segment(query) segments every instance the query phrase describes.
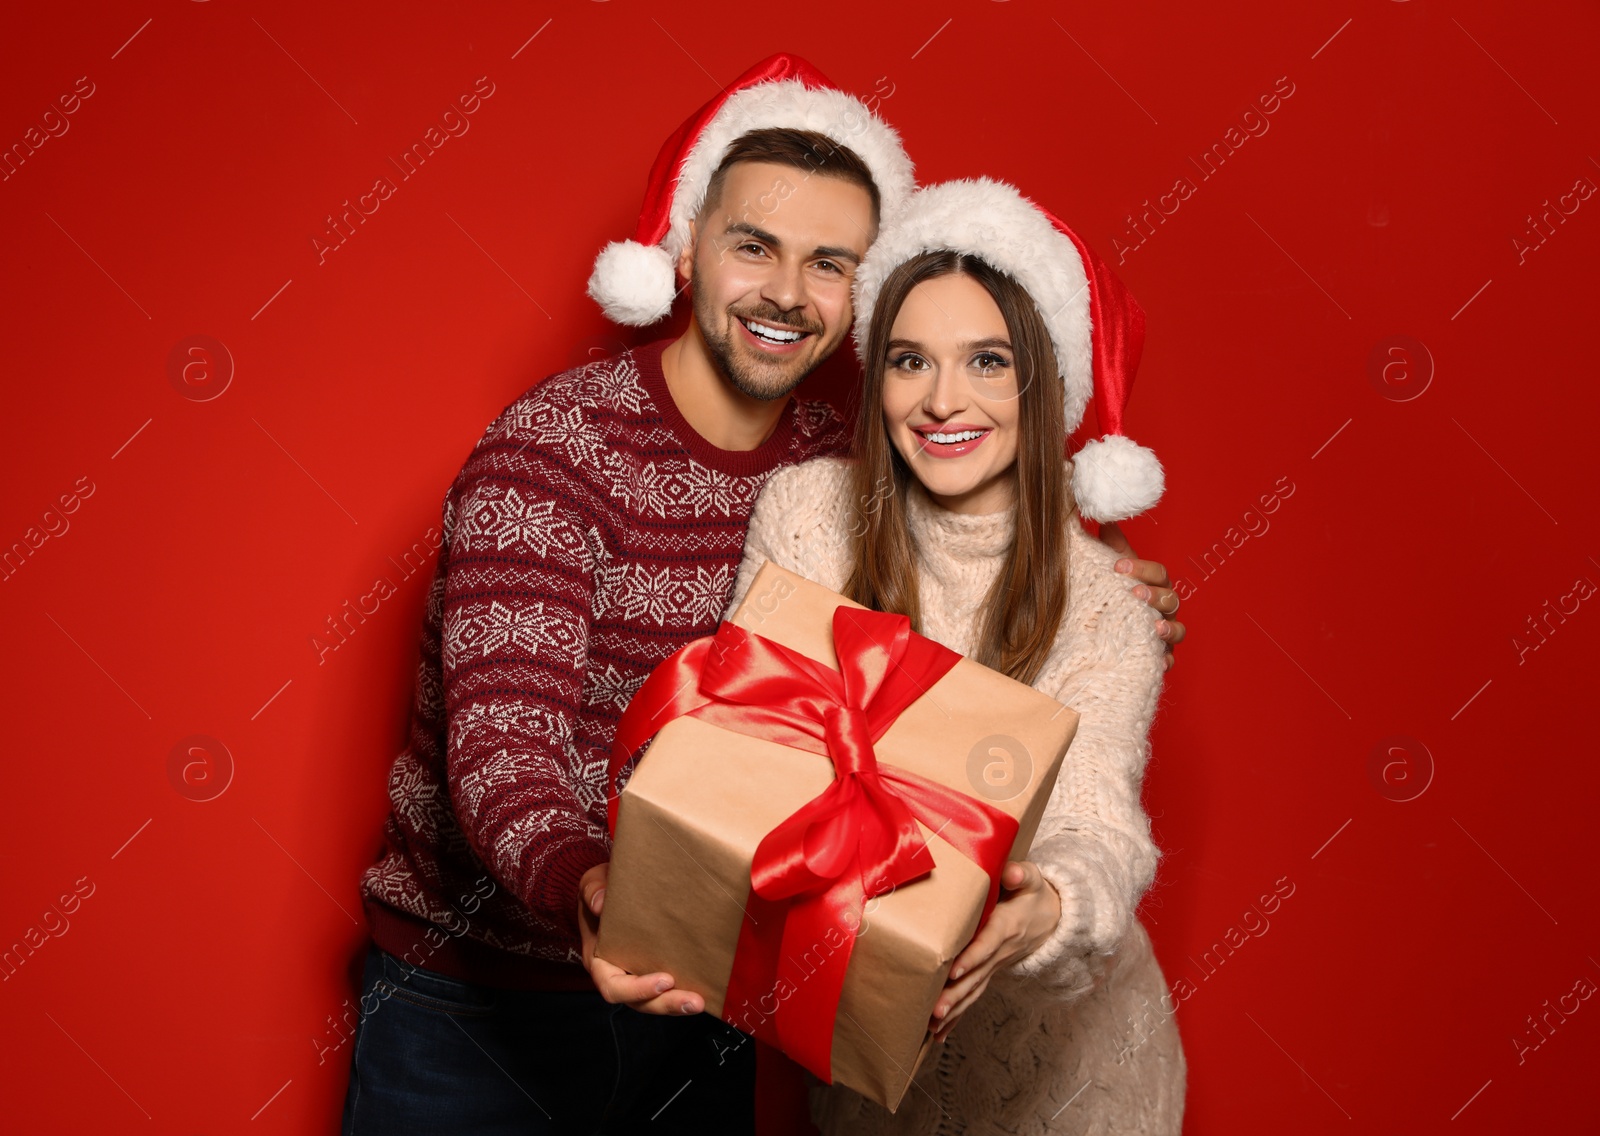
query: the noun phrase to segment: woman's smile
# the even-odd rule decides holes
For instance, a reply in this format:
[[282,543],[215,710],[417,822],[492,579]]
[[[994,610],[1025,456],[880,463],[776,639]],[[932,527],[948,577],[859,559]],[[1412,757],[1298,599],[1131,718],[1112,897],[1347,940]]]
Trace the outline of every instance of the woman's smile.
[[955,422],[951,423],[931,423],[924,425],[912,425],[911,429],[923,439],[922,452],[934,458],[955,458],[964,456],[972,452],[993,433],[992,428]]

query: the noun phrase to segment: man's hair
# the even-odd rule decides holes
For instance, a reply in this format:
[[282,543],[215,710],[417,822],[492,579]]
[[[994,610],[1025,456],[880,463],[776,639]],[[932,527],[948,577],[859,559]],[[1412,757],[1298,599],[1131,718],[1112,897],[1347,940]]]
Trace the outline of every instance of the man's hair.
[[854,151],[824,134],[807,130],[774,127],[750,131],[733,142],[709,180],[700,212],[703,217],[708,208],[719,203],[727,172],[734,165],[741,162],[763,162],[787,166],[813,174],[836,178],[859,186],[867,191],[871,200],[873,224],[878,224],[881,203],[880,194],[867,165]]

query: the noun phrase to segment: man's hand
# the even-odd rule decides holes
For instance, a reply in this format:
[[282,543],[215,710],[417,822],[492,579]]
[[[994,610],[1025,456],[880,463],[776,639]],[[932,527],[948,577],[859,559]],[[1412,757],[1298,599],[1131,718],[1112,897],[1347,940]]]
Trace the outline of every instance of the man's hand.
[[935,1042],[943,1043],[961,1015],[983,994],[995,970],[1024,958],[1040,947],[1051,936],[1061,917],[1060,897],[1032,862],[1009,862],[1000,877],[1003,892],[988,921],[964,951],[954,960],[946,988],[936,1003],[930,1025]]
[[[1100,525],[1100,540],[1125,558],[1117,561],[1116,570],[1142,582],[1132,587],[1133,593],[1164,616],[1170,617],[1178,611],[1179,597],[1173,589],[1164,565],[1159,562],[1138,559],[1117,523],[1106,522]],[[1169,670],[1175,663],[1175,648],[1185,637],[1186,629],[1183,623],[1170,618],[1164,618],[1156,624],[1158,633],[1167,643],[1166,665]]]
[[704,1000],[697,994],[675,990],[672,976],[663,972],[635,976],[593,954],[608,880],[609,863],[601,863],[588,870],[580,879],[579,923],[582,945],[583,960],[597,989],[607,1002],[626,1004],[642,1012],[661,1014],[694,1014],[704,1010]]

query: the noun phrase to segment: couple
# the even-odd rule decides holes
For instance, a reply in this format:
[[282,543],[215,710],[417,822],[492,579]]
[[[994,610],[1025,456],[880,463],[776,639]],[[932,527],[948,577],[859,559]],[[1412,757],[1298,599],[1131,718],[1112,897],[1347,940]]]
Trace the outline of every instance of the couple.
[[[1152,877],[1156,853],[1137,797],[1166,651],[1183,633],[1161,565],[1130,560],[1128,581],[1112,571],[1118,555],[1083,532],[1076,512],[1111,522],[1148,508],[1161,486],[1153,459],[1117,433],[1143,330],[1137,306],[1068,231],[998,182],[953,183],[913,193],[910,163],[889,127],[798,59],[780,55],[758,65],[685,123],[658,156],[636,241],[610,246],[597,263],[590,291],[618,322],[646,326],[668,313],[680,274],[692,289],[694,315],[685,333],[546,380],[512,403],[483,435],[444,501],[444,543],[430,592],[410,738],[391,772],[384,848],[361,882],[372,937],[344,1114],[345,1132],[748,1132],[752,1125],[755,1049],[663,974],[625,975],[591,953],[606,883],[606,761],[621,712],[655,664],[715,627],[767,558],[875,607],[909,613],[923,632],[1078,709],[1081,725],[1028,863],[1007,866],[1003,903],[957,962],[931,1026],[941,1042],[896,1116],[837,1089],[818,1094],[826,1131],[1177,1131],[1184,1064],[1160,972],[1132,909]],[[789,395],[844,340],[854,318],[865,375],[852,464],[849,428],[828,408]],[[1062,459],[1093,390],[1106,439]]]

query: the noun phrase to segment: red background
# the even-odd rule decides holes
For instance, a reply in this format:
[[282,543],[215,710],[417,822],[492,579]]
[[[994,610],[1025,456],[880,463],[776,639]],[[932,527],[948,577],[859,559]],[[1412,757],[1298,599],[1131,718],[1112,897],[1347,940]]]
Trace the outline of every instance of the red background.
[[[14,1130],[319,1133],[334,1130],[351,1051],[334,1030],[364,938],[355,880],[377,851],[387,769],[402,740],[426,584],[391,565],[437,523],[444,491],[489,420],[529,385],[616,338],[581,290],[600,244],[628,232],[654,150],[687,112],[771,50],[798,50],[853,93],[880,93],[926,181],[980,172],[1015,180],[1116,261],[1130,215],[1187,175],[1197,190],[1121,265],[1151,329],[1129,429],[1165,459],[1171,489],[1155,513],[1127,527],[1137,549],[1189,580],[1187,643],[1163,701],[1145,795],[1165,859],[1144,910],[1169,981],[1193,984],[1178,1014],[1190,1064],[1188,1132],[1579,1131],[1600,1119],[1583,1079],[1600,1051],[1600,1001],[1583,999],[1536,1050],[1526,1018],[1600,972],[1590,820],[1599,775],[1575,706],[1592,688],[1600,603],[1574,584],[1600,581],[1595,507],[1573,456],[1593,445],[1593,312],[1600,198],[1583,201],[1537,248],[1526,218],[1600,171],[1591,51],[1600,25],[1593,5],[1239,3],[1199,8],[954,1],[942,6],[392,3],[22,6],[5,15],[0,144],[12,145],[85,75],[95,91],[0,189],[6,263],[3,548],[59,530],[5,569],[7,792],[0,806],[0,948],[42,933],[46,941],[0,985],[0,1084]],[[321,264],[312,240],[482,75],[495,86],[469,123]],[[1191,163],[1283,76],[1295,91],[1211,178]],[[311,637],[382,575],[400,590],[321,663]],[[1200,959],[1281,878],[1294,892],[1212,976]],[[170,378],[169,355],[197,334],[222,341],[234,369],[192,370],[186,396]],[[220,740],[234,768],[173,780],[168,754],[194,733]],[[1395,334],[1426,345],[1431,372],[1412,346],[1378,382],[1369,359]],[[1371,773],[1372,747],[1397,734],[1419,742],[1392,769]],[[88,892],[62,926],[47,910],[75,885]],[[1246,514],[1283,479],[1294,489],[1270,515]]]

